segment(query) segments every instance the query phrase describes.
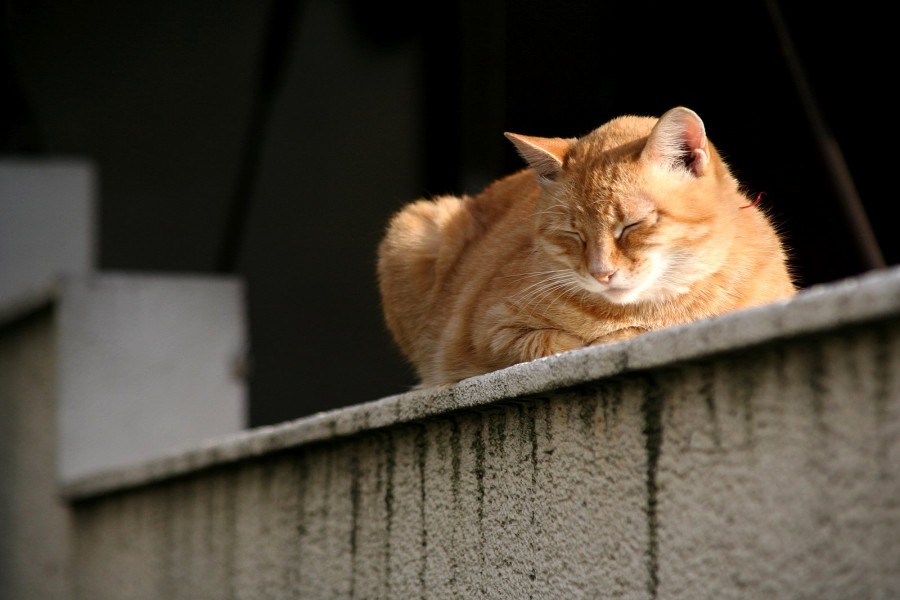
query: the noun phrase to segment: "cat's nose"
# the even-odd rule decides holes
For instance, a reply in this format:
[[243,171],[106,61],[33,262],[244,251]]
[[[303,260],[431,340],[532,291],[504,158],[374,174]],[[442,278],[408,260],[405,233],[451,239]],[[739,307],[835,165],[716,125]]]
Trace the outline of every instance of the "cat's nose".
[[591,274],[598,282],[606,284],[610,283],[611,279],[618,270],[608,270],[610,271],[592,272]]

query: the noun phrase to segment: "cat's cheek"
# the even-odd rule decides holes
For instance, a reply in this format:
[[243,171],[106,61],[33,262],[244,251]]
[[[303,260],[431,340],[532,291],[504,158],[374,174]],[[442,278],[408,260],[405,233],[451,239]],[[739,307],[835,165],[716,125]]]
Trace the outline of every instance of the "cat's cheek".
[[657,291],[654,299],[660,301],[674,299],[691,291],[691,285],[700,278],[695,271],[696,258],[692,254],[685,252],[674,252],[665,255],[661,261],[662,267],[658,276]]
[[669,266],[664,258],[658,253],[649,253],[643,261],[633,267],[626,279],[622,280],[618,286],[608,290],[608,296],[610,300],[618,304],[630,304],[643,301],[653,301],[660,300],[669,295],[667,290],[663,289],[660,285]]
[[545,256],[555,260],[566,259],[572,254],[572,249],[563,244],[553,241],[542,239],[540,242],[540,246]]

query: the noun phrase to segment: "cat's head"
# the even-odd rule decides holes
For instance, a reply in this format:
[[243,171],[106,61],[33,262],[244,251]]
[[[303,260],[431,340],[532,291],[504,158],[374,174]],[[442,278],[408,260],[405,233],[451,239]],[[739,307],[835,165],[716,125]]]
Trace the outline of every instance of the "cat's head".
[[540,180],[542,191],[535,224],[540,248],[547,260],[559,269],[570,272],[569,285],[598,295],[615,304],[662,301],[685,293],[695,283],[721,268],[733,237],[734,217],[743,198],[733,177],[706,136],[704,124],[696,112],[677,106],[658,119],[633,116],[618,117],[579,139],[543,138],[506,134]]

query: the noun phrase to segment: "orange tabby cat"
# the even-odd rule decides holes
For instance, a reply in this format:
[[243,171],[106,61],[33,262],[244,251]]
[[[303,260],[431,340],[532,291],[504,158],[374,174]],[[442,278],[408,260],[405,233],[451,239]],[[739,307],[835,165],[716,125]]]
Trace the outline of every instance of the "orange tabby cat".
[[580,139],[541,138],[506,133],[530,168],[498,180],[476,196],[444,197],[410,203],[393,217],[378,250],[378,276],[386,324],[400,348],[415,367],[424,386],[446,383],[563,351],[629,338],[641,333],[792,296],[796,291],[781,241],[766,215],[750,202],[708,138],[699,115],[685,107],[675,107],[658,119],[634,116],[617,117]]

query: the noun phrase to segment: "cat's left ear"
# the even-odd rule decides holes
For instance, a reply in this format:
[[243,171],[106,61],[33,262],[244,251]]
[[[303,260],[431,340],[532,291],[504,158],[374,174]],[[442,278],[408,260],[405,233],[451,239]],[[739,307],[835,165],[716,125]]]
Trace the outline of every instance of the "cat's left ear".
[[641,154],[643,158],[671,169],[686,170],[695,176],[701,176],[705,171],[710,159],[708,143],[703,122],[695,112],[685,107],[676,107],[663,114],[655,125]]
[[519,154],[538,175],[547,179],[554,180],[561,171],[565,157],[575,140],[571,139],[534,137],[506,132],[504,134],[514,145]]

